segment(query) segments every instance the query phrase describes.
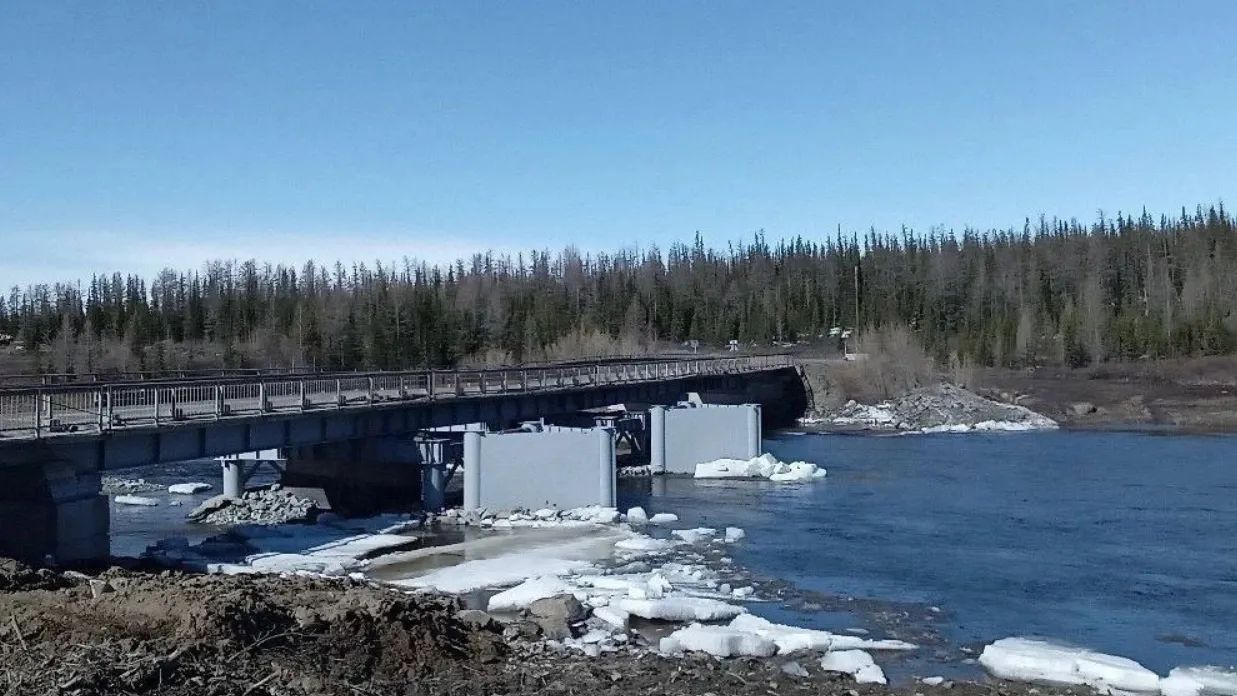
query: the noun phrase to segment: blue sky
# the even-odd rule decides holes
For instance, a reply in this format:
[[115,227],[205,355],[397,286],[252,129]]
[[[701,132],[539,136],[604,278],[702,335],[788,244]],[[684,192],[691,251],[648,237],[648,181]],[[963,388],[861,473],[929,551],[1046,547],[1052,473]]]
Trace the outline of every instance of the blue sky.
[[727,0],[436,2],[187,0],[183,2],[5,0],[0,10],[0,285],[79,278],[93,272],[196,268],[209,258],[255,258],[279,262],[422,258],[438,262],[477,250],[579,247],[589,251],[690,239],[697,229],[718,246],[762,228],[771,236],[829,237],[837,229],[1017,226],[1040,212],[1092,219],[1098,209],[1167,211],[1226,198],[1237,174],[1237,3],[1230,0],[998,0],[738,2]]

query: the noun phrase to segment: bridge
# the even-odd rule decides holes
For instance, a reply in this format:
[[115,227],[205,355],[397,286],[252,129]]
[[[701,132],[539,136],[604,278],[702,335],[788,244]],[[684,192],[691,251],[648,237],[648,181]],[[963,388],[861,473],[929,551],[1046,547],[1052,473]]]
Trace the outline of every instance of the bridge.
[[[473,425],[496,432],[525,422],[585,415],[620,404],[673,405],[690,393],[729,395],[730,401],[779,405],[795,401],[785,396],[799,381],[787,356],[748,356],[742,357],[579,363],[504,369],[281,375],[224,375],[211,377],[52,384],[0,390],[0,471],[7,483],[0,491],[0,554],[29,557],[49,553],[62,560],[107,555],[107,499],[99,494],[102,471],[276,449],[288,453],[288,473],[309,479],[352,479],[395,490],[389,475],[420,489],[420,467],[391,467],[393,461],[407,462],[410,439]],[[415,445],[413,459],[425,457],[424,443]],[[13,529],[33,530],[23,539],[13,539]]]

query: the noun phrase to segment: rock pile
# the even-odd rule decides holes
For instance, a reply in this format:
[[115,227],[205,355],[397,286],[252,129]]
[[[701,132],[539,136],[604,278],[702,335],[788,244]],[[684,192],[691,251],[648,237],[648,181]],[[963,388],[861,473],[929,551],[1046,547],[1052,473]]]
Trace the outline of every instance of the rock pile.
[[187,515],[187,519],[192,522],[215,525],[251,524],[280,524],[312,521],[319,511],[316,502],[297,496],[275,484],[266,489],[246,491],[240,499],[231,499],[219,494],[205,501]]
[[973,430],[1027,430],[1050,429],[1058,426],[1055,421],[1020,405],[996,402],[951,384],[942,384],[920,389],[898,398],[872,406],[850,402],[837,411],[811,421],[835,426],[858,427],[867,429],[921,432],[963,432]]
[[150,483],[143,478],[131,479],[109,476],[102,476],[102,493],[109,495],[120,495],[164,490],[163,486]]

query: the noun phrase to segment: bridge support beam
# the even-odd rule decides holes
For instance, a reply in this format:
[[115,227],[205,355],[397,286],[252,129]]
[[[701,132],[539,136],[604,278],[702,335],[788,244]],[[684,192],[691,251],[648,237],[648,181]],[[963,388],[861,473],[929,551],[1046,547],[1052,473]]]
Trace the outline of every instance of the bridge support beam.
[[38,564],[50,559],[60,563],[71,563],[106,559],[110,551],[110,523],[108,498],[101,494],[101,479],[98,469],[69,461],[55,461],[26,464],[4,468],[4,484],[0,488],[0,555]]

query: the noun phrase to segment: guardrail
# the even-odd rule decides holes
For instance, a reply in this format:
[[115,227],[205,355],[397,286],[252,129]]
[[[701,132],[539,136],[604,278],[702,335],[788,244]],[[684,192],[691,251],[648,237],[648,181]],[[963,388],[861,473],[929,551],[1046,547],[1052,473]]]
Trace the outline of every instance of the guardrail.
[[154,384],[67,385],[0,390],[0,439],[34,439],[69,433],[102,433],[125,428],[170,426],[184,423],[302,412],[325,409],[343,409],[412,401],[470,397],[517,392],[530,392],[769,370],[792,365],[789,356],[778,355],[651,362],[605,363],[517,369],[316,374],[282,378],[164,381]]

